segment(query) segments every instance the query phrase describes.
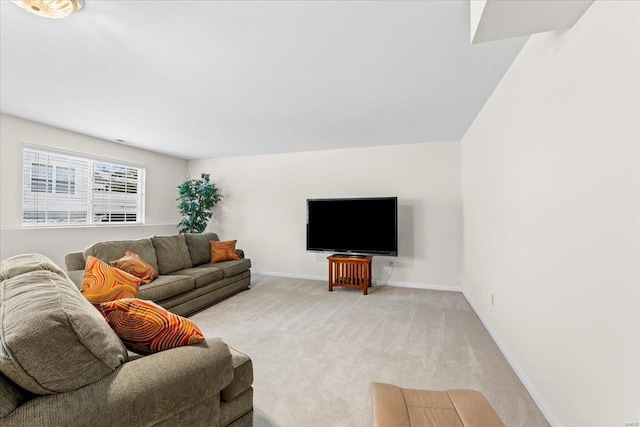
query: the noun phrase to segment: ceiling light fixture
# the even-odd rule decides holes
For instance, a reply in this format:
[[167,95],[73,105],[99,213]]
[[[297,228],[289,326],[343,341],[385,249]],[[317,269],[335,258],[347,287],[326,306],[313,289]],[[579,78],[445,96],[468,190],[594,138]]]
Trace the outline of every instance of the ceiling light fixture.
[[83,0],[13,0],[13,3],[26,10],[39,16],[55,19],[64,18],[79,10],[83,7]]

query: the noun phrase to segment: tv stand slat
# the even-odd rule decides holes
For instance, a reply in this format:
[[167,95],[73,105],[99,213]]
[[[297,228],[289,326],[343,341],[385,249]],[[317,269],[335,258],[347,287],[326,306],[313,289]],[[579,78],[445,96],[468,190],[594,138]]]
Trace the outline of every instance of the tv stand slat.
[[368,287],[372,287],[372,273],[371,275],[372,256],[352,257],[348,257],[337,255],[327,257],[329,264],[329,292],[333,291],[333,287],[343,287],[361,289],[364,295],[368,295]]

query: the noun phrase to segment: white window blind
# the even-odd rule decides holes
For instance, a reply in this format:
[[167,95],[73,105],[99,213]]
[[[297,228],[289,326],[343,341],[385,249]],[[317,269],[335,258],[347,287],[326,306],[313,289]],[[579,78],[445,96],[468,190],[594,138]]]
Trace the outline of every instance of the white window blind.
[[25,146],[23,150],[23,226],[62,226],[131,223],[143,223],[144,203],[144,167],[122,164],[101,159],[87,158],[69,153],[59,152]]

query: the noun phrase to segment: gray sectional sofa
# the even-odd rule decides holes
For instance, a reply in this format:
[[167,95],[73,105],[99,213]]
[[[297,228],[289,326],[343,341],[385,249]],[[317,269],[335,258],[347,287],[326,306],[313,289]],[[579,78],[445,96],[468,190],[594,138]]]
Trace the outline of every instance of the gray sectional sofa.
[[[175,348],[144,356],[135,355],[127,351],[117,335],[104,320],[102,316],[84,297],[63,271],[47,258],[37,254],[24,254],[0,261],[0,425],[8,427],[64,426],[68,427],[157,426],[209,426],[250,427],[253,421],[253,368],[249,357],[228,347],[220,338],[206,338],[202,343]],[[248,278],[237,278],[226,283],[240,283],[248,284]],[[181,303],[174,306],[189,309]]]
[[80,252],[70,253],[65,256],[65,262],[68,275],[79,288],[84,275],[85,263],[88,256],[93,256],[108,263],[122,257],[127,249],[140,256],[159,272],[159,277],[150,283],[140,286],[138,298],[153,301],[163,307],[179,315],[188,315],[233,294],[249,288],[251,260],[245,258],[242,250],[237,251],[240,259],[211,264],[210,240],[220,240],[215,232],[201,234],[180,234],[164,236],[154,236],[146,239],[99,242]]

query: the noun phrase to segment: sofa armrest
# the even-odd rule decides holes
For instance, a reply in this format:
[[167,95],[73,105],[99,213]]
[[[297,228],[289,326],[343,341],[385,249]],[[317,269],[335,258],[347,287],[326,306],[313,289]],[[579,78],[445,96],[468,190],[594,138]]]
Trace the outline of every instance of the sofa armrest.
[[84,276],[85,271],[83,270],[75,270],[73,271],[67,271],[67,275],[70,279],[76,286],[80,290],[81,286]]
[[236,252],[240,259],[246,258],[245,257],[245,255],[243,250],[241,249],[236,249]]
[[67,271],[78,270],[85,270],[85,262],[83,252],[72,252],[74,253],[69,253],[65,255],[65,265]]
[[[232,356],[226,344],[220,338],[208,338],[202,343],[168,350],[135,359],[124,364],[107,377],[81,388],[68,392],[37,397],[21,405],[2,420],[2,426],[28,426],[34,420],[43,421],[42,426],[89,425],[93,427],[121,425],[152,425],[202,402],[209,401],[212,406],[219,405],[218,393],[233,380]],[[211,425],[217,425],[217,420],[212,420]]]

